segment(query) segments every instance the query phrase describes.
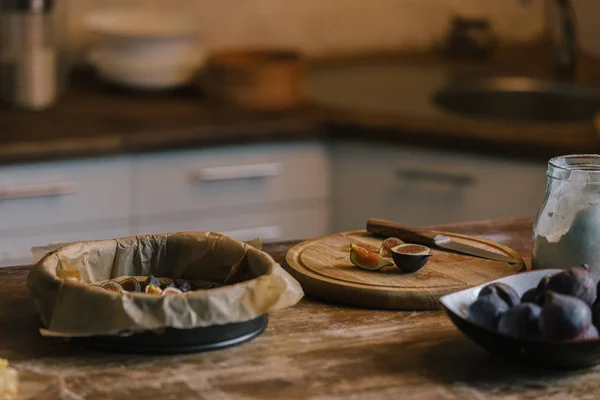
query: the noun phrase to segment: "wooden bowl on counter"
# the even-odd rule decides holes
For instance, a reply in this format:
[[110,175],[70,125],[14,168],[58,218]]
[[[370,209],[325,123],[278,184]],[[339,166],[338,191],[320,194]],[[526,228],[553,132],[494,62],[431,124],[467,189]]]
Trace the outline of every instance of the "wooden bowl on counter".
[[282,49],[257,49],[253,50],[226,50],[214,52],[208,56],[205,72],[200,78],[200,84],[209,96],[247,108],[262,110],[276,110],[294,108],[304,103],[306,96],[306,63],[303,56],[298,51]]

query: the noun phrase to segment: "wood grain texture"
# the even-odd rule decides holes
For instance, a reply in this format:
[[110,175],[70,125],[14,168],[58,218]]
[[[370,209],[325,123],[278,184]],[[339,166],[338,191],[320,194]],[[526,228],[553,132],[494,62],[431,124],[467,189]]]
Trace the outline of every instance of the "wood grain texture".
[[[159,357],[102,353],[81,348],[60,340],[41,337],[37,331],[38,319],[25,284],[29,267],[0,269],[0,357],[7,357],[12,364],[29,376],[37,375],[49,377],[44,399],[146,399],[151,398],[184,400],[191,399],[328,399],[481,400],[596,399],[600,390],[600,367],[574,371],[559,371],[520,366],[492,356],[463,336],[441,311],[413,312],[371,310],[333,305],[308,296],[295,307],[271,314],[269,327],[263,335],[241,346],[220,351],[180,356]],[[516,250],[525,258],[530,255],[532,218],[444,226],[443,230],[475,235],[495,240]],[[281,263],[286,252],[295,242],[265,244],[265,250]],[[30,392],[37,387],[28,378],[23,385]],[[49,383],[54,376],[60,383]]]
[[403,273],[395,266],[384,267],[381,271],[367,271],[354,266],[349,259],[350,243],[354,243],[371,251],[376,251],[383,240],[363,231],[354,231],[331,235],[303,242],[293,247],[286,256],[285,268],[299,281],[306,292],[314,296],[338,303],[370,308],[405,310],[429,310],[439,308],[438,300],[443,295],[477,285],[525,270],[525,264],[517,252],[505,246],[482,239],[451,233],[445,233],[456,241],[516,258],[519,262],[511,264],[432,249],[432,255],[426,265],[420,270],[414,273]]

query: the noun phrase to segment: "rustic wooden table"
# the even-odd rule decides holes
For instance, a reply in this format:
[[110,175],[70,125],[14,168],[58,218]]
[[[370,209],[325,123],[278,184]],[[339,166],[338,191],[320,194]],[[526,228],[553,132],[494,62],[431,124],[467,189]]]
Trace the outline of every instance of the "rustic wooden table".
[[[442,312],[408,312],[365,310],[330,304],[308,297],[292,308],[271,314],[268,330],[253,341],[225,350],[189,355],[167,356],[150,356],[111,354],[85,349],[58,339],[42,338],[38,332],[38,318],[25,284],[28,266],[0,269],[0,357],[8,358],[22,373],[24,394],[36,394],[39,399],[200,399],[309,398],[328,399],[351,398],[438,399],[600,399],[600,368],[571,371],[544,370],[514,364],[492,356],[460,334]],[[524,256],[530,254],[531,218],[444,226],[445,230],[477,235],[509,245]],[[293,242],[266,246],[267,251],[280,261]]]

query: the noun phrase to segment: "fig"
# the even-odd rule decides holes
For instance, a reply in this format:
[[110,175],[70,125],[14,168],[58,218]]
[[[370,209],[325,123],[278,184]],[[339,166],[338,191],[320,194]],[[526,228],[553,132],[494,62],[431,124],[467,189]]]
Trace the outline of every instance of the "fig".
[[392,248],[401,244],[402,244],[406,243],[400,239],[394,237],[390,237],[390,238],[385,239],[382,243],[379,249],[378,254],[384,257],[392,257],[392,253],[391,250]]
[[196,289],[194,284],[188,281],[185,281],[179,286],[179,290],[184,293],[190,291],[192,291]]
[[125,291],[130,292],[140,292],[142,291],[141,284],[138,280],[132,277],[130,277],[121,281],[120,284]]
[[391,249],[392,255],[394,262],[398,268],[405,272],[415,272],[422,268],[428,261],[431,255],[431,249],[425,246],[414,244],[401,244]]
[[545,291],[544,292],[548,289],[548,283],[553,274],[550,274],[543,276],[539,282],[536,288],[541,291]]
[[364,248],[354,244],[355,243],[350,243],[350,259],[353,264],[358,267],[362,269],[368,270],[375,271],[379,270],[384,267],[393,265],[393,263],[385,259],[377,253],[370,252]]
[[536,304],[542,307],[544,304],[547,291],[542,291],[536,288],[533,288],[524,293],[521,299],[522,304],[523,303],[527,303],[527,302]]
[[578,340],[587,340],[596,339],[599,337],[599,333],[597,329],[594,325],[590,325],[586,331],[581,335],[580,335],[575,339]]
[[158,286],[154,284],[148,284],[145,289],[145,293],[150,294],[155,294],[159,295],[162,293],[162,289]]
[[479,294],[479,297],[484,296],[491,294],[496,294],[510,307],[514,307],[520,303],[520,298],[518,294],[515,289],[508,285],[504,283],[499,282],[490,284],[482,288]]
[[180,294],[184,293],[179,289],[174,287],[166,287],[162,292],[162,296],[167,296]]
[[533,288],[528,290],[522,295],[521,299],[521,303],[533,303],[538,305],[541,306],[543,305],[543,293],[545,292],[542,292],[536,288]]
[[586,303],[579,298],[549,291],[546,295],[540,319],[540,330],[544,339],[552,341],[560,341],[573,339],[585,333],[592,323],[592,315],[591,310]]
[[112,281],[109,280],[101,283],[100,286],[101,287],[106,290],[110,291],[119,292],[123,292],[123,288],[119,283]]
[[530,303],[534,303],[540,306],[543,306],[545,298],[548,282],[548,280],[554,275],[550,274],[543,277],[540,281],[537,287],[530,289],[523,294],[521,298],[521,302],[524,303],[528,302]]
[[547,284],[547,289],[560,294],[576,297],[583,301],[589,306],[591,307],[596,300],[597,290],[596,284],[586,265],[585,264],[580,267],[573,267],[551,276]]
[[503,334],[519,338],[532,340],[540,338],[539,321],[542,308],[536,304],[530,303],[522,303],[515,306],[504,313],[499,320],[498,325],[498,331]]
[[503,314],[509,310],[508,305],[495,294],[491,294],[489,295],[481,296],[469,306],[468,313],[468,318],[474,323],[493,330],[497,330],[498,323]]
[[592,307],[592,321],[595,326],[595,327],[600,329],[600,304],[597,304]]

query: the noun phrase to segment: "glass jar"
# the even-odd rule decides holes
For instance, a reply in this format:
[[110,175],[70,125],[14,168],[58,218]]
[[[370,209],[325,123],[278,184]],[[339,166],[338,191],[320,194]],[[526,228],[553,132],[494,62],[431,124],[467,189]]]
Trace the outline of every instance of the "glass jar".
[[532,265],[533,269],[552,268],[566,268],[587,263],[594,272],[600,273],[600,155],[591,154],[561,156],[553,158],[548,162],[547,179],[547,187],[544,199],[535,220],[533,232]]

